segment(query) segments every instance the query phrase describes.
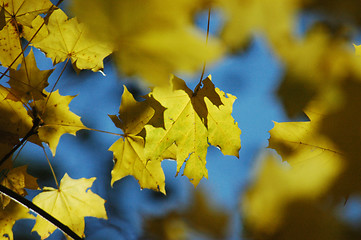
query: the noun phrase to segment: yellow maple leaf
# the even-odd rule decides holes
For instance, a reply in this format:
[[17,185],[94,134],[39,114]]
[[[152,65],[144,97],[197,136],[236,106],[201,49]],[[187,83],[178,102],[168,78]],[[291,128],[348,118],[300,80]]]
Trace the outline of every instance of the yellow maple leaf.
[[25,207],[13,201],[11,201],[8,206],[4,209],[0,209],[0,235],[3,239],[7,238],[5,239],[13,240],[13,234],[12,229],[16,221],[20,219],[34,219],[35,217],[29,213],[29,210]]
[[17,136],[17,138],[21,138],[25,136],[32,127],[33,125],[31,117],[28,114],[26,110],[21,102],[16,102],[6,98],[9,93],[9,90],[1,86],[0,87],[0,131]]
[[[22,166],[20,167],[14,168],[9,171],[5,174],[1,180],[0,184],[6,187],[22,196],[28,195],[25,189],[23,188],[33,189],[37,189],[38,187],[36,180],[36,178],[30,175],[26,172],[27,166]],[[10,202],[10,198],[7,197],[1,194],[0,199],[0,203],[2,204],[2,208],[5,208]]]
[[32,102],[31,105],[33,109],[36,109],[38,116],[42,121],[41,125],[38,130],[38,135],[41,141],[47,143],[53,154],[55,156],[57,146],[60,138],[63,134],[67,133],[75,135],[77,131],[86,128],[81,121],[79,116],[78,116],[69,110],[69,105],[71,101],[75,96],[61,96],[57,90],[50,94],[45,91],[46,95],[51,94],[47,99],[42,99]]
[[[152,97],[161,103],[163,107],[167,108],[164,113],[164,124],[165,128],[156,128],[150,125],[146,125],[146,137],[145,152],[148,159],[155,160],[161,158],[164,152],[176,142],[177,147],[176,152],[177,168],[177,172],[179,172],[184,162],[188,158],[184,173],[192,182],[196,186],[203,177],[208,177],[208,172],[206,168],[206,157],[208,145],[207,138],[207,128],[203,123],[201,118],[196,111],[194,105],[197,105],[197,95],[193,96],[193,92],[185,85],[184,81],[176,77],[172,77],[170,87],[155,87],[151,93]],[[204,114],[204,108],[201,108],[202,117],[206,117]],[[202,98],[200,101],[203,102]]]
[[32,49],[26,58],[25,57],[21,66],[19,70],[15,70],[11,69],[10,72],[10,79],[8,82],[11,87],[11,95],[15,95],[15,99],[20,100],[20,98],[23,102],[27,102],[30,100],[37,100],[42,99],[46,96],[43,92],[44,88],[49,85],[47,80],[50,75],[54,70],[46,70],[40,71],[37,67],[34,55]]
[[30,26],[34,18],[41,13],[45,13],[50,10],[53,5],[49,0],[15,0],[17,1],[11,0],[0,0],[0,7],[5,10],[5,17],[7,22],[14,21],[18,24]]
[[[294,202],[305,200],[309,202],[315,201],[328,191],[333,182],[340,172],[340,168],[341,164],[340,159],[334,158],[330,158],[327,162],[317,161],[308,161],[304,164],[290,167],[280,163],[281,162],[272,155],[268,155],[261,164],[254,181],[244,195],[241,206],[246,226],[249,226],[255,233],[264,238],[268,235],[273,234],[278,231],[285,222],[285,218],[287,207]],[[307,159],[309,156],[304,152],[303,157]]]
[[121,105],[119,109],[119,115],[110,115],[110,117],[118,128],[122,129],[124,133],[124,137],[115,142],[108,150],[113,151],[114,157],[115,165],[111,173],[112,177],[111,184],[124,177],[130,175],[134,176],[138,181],[142,189],[143,188],[150,188],[165,193],[165,177],[161,165],[161,160],[155,161],[148,161],[144,155],[144,141],[143,137],[137,135],[143,129],[145,124],[153,117],[155,110],[144,102],[137,102],[124,85],[124,92],[122,96]]
[[47,26],[49,34],[41,40],[34,39],[33,44],[35,47],[39,48],[46,53],[46,55],[52,59],[54,64],[65,61],[67,59],[71,60],[75,69],[89,69],[93,71],[98,71],[103,69],[103,59],[112,52],[112,47],[108,44],[106,44],[91,37],[89,34],[88,28],[83,24],[78,22],[77,18],[68,19],[67,15],[62,10],[58,9],[51,14]]
[[239,151],[241,147],[240,137],[241,131],[231,115],[233,108],[233,104],[236,99],[236,97],[230,94],[226,94],[218,88],[215,88],[214,84],[211,81],[211,75],[203,81],[203,86],[197,94],[203,96],[206,104],[206,108],[208,112],[207,118],[208,140],[211,145],[216,146],[220,148],[223,154],[227,155],[231,155],[239,157]]
[[[208,141],[216,146],[219,146],[225,154],[231,154],[237,156],[240,148],[240,134],[241,132],[231,116],[232,105],[235,98],[230,95],[226,99],[224,93],[214,87],[209,78],[203,79],[203,87],[198,91],[194,92],[187,87],[184,81],[176,77],[172,77],[170,87],[155,87],[150,95],[167,109],[164,112],[164,128],[156,128],[150,125],[146,125],[146,137],[145,152],[148,159],[155,159],[162,158],[165,151],[175,143],[176,147],[177,173],[187,159],[184,173],[196,187],[203,177],[207,178],[208,174],[206,167],[206,156],[208,145]],[[229,139],[234,140],[233,144],[229,144]]]
[[[15,60],[16,57],[22,53],[22,50],[19,39],[20,39],[19,35],[15,27],[11,24],[7,24],[0,32],[0,62],[2,66],[6,67],[10,67],[11,63]],[[12,64],[11,68],[16,69],[18,65],[22,62],[22,56],[21,56]]]
[[6,24],[0,32],[0,61],[3,66],[9,67],[12,62],[18,57],[18,58],[13,64],[10,68],[16,69],[18,65],[22,62],[22,58],[24,58],[20,55],[22,52],[22,48],[20,42],[22,35],[24,26],[30,26],[34,18],[39,14],[47,12],[53,5],[49,0],[22,0],[16,1],[4,0],[0,0],[0,7],[3,12],[4,10],[5,24]]
[[[43,192],[34,197],[33,202],[35,204],[66,225],[78,235],[84,237],[84,229],[85,225],[84,221],[84,217],[88,216],[107,219],[107,215],[104,206],[105,200],[96,194],[93,193],[90,189],[95,179],[95,177],[88,179],[84,178],[78,179],[72,179],[66,173],[60,183],[59,189],[55,189],[50,187],[44,187]],[[39,216],[37,216],[35,225],[32,230],[37,232],[41,237],[41,239],[45,239],[56,230],[56,226]]]
[[117,51],[114,55],[119,69],[125,74],[142,78],[156,84],[163,84],[167,82],[170,73],[181,71],[193,72],[201,69],[204,58],[209,61],[217,59],[223,53],[223,47],[218,40],[210,38],[206,47],[204,33],[195,27],[193,18],[199,7],[200,1],[181,0],[175,1],[149,0],[150,1],[138,0],[129,0],[121,1],[113,0],[109,1],[93,0],[78,0],[73,2],[73,10],[78,17],[89,26],[98,37],[116,46]]
[[27,41],[34,42],[38,42],[47,37],[49,33],[47,27],[44,25],[43,27],[44,19],[40,16],[38,16],[32,21],[31,26],[24,26],[23,29],[23,36]]

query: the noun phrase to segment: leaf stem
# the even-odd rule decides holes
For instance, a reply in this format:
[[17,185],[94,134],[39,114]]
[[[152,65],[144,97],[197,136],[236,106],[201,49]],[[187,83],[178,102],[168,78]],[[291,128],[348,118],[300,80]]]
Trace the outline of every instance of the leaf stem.
[[67,58],[67,59],[62,70],[57,79],[50,92],[48,96],[44,105],[43,110],[41,115],[43,115],[46,109],[46,106],[51,96],[51,95],[60,79],[64,72],[68,64],[69,60],[69,58]]
[[53,168],[47,155],[45,150],[44,146],[41,146],[45,155],[46,158],[51,171],[57,187],[59,190],[59,184]]
[[118,136],[124,136],[124,134],[115,133],[107,131],[90,128],[86,127],[84,129],[86,130],[99,132],[104,133],[105,133]]
[[67,226],[62,223],[51,215],[45,211],[34,204],[30,201],[18,194],[4,186],[0,184],[0,193],[10,198],[16,202],[24,206],[42,217],[46,220],[54,225],[64,233],[70,237],[75,240],[82,240],[82,238],[80,237]]
[[[203,78],[205,72],[206,64],[206,60],[204,60],[203,67],[199,83],[197,85],[194,91],[195,95],[197,93],[201,86]],[[209,36],[210,21],[211,13],[211,7],[209,7],[208,12],[207,30],[206,37],[206,45],[207,47]]]

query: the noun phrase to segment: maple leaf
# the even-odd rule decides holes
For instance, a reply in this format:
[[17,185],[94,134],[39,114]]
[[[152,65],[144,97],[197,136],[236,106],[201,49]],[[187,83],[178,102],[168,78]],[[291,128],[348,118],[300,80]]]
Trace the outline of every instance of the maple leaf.
[[[7,24],[0,32],[0,61],[2,66],[6,67],[10,67],[11,64],[15,59],[18,55],[22,53],[22,49],[20,43],[20,38],[14,26],[10,24]],[[18,65],[22,62],[22,57],[20,57],[12,64],[11,68],[16,69]]]
[[145,124],[153,117],[155,110],[144,102],[136,102],[132,95],[124,85],[124,91],[122,96],[121,105],[119,109],[119,115],[110,115],[110,117],[116,126],[124,131],[124,137],[115,142],[108,150],[113,151],[115,164],[114,168],[111,173],[112,177],[111,184],[124,177],[130,175],[134,176],[138,181],[142,189],[143,188],[148,188],[160,191],[165,194],[165,177],[161,165],[161,161],[148,161],[144,155],[144,138],[136,135],[143,129]]
[[49,85],[47,80],[50,75],[54,70],[46,70],[40,71],[37,67],[34,55],[32,49],[28,55],[28,56],[24,58],[23,62],[19,70],[15,70],[11,69],[10,72],[10,79],[8,83],[11,87],[11,95],[15,95],[15,100],[20,100],[21,98],[23,102],[27,102],[30,100],[37,100],[42,99],[46,96],[43,92],[44,88]]
[[11,0],[0,0],[0,6],[5,12],[5,17],[7,22],[15,20],[17,24],[20,24],[30,26],[34,18],[38,15],[42,13],[46,13],[54,5],[48,0],[15,0],[17,1]]
[[[1,0],[0,5],[1,11],[4,11],[5,25],[0,32],[0,61],[3,66],[9,67],[14,60],[22,53],[20,39],[22,35],[23,26],[30,26],[34,18],[39,14],[47,12],[53,5],[49,0],[25,0],[15,1],[5,0]],[[11,68],[16,69],[18,65],[22,62],[22,55],[12,64]]]
[[[47,212],[74,231],[77,235],[84,237],[84,229],[85,225],[84,221],[84,217],[89,216],[107,219],[107,215],[104,206],[105,200],[96,194],[93,193],[90,189],[95,179],[95,177],[88,179],[84,178],[78,179],[72,179],[66,173],[60,183],[59,189],[55,189],[50,187],[44,187],[41,193],[34,197],[33,202],[35,204]],[[37,232],[41,237],[41,239],[45,239],[56,230],[56,226],[39,216],[37,216],[35,225],[32,230]]]
[[16,221],[20,219],[34,219],[35,217],[29,213],[29,210],[25,207],[13,201],[11,201],[5,209],[1,209],[0,212],[0,235],[3,239],[7,238],[5,239],[13,240],[13,234],[12,229]]
[[199,1],[180,0],[171,2],[159,0],[152,0],[148,1],[140,0],[129,0],[121,1],[113,0],[109,1],[91,0],[78,0],[73,2],[73,10],[77,16],[91,28],[97,37],[114,45],[118,51],[114,52],[114,56],[119,69],[126,75],[140,77],[154,84],[162,84],[166,83],[170,73],[181,71],[193,72],[201,69],[204,58],[209,62],[218,58],[223,52],[223,47],[220,42],[210,37],[206,47],[204,33],[195,27],[193,20],[195,14],[199,7]]
[[193,96],[193,92],[185,84],[180,78],[172,77],[170,87],[155,87],[151,93],[151,96],[164,106],[163,107],[167,108],[164,113],[164,124],[165,128],[155,128],[149,125],[145,126],[146,132],[146,138],[145,150],[147,158],[154,160],[161,158],[164,152],[175,142],[177,146],[176,152],[177,168],[178,173],[187,157],[188,158],[186,166],[184,170],[184,175],[188,176],[195,187],[203,177],[208,177],[208,172],[206,168],[206,155],[208,146],[207,137],[207,129],[198,115],[193,105],[196,105],[197,95]]
[[[227,99],[224,93],[217,88],[216,90],[209,77],[203,80],[203,86],[199,91],[194,92],[187,87],[183,80],[176,77],[172,77],[170,87],[155,87],[150,95],[164,107],[167,108],[164,112],[164,128],[156,128],[150,125],[146,125],[146,139],[145,150],[147,158],[152,159],[162,158],[163,153],[175,142],[176,146],[177,173],[187,158],[187,162],[184,171],[184,175],[191,179],[191,182],[196,186],[203,177],[207,178],[208,174],[206,167],[206,157],[208,141],[216,146],[220,146],[222,150],[225,154],[232,154],[238,157],[238,152],[240,148],[240,141],[239,137],[241,132],[231,116],[230,115],[233,102],[235,98],[229,94]],[[236,141],[231,144],[227,139],[228,138]]]
[[78,22],[77,18],[68,19],[67,15],[62,10],[58,9],[51,14],[47,26],[49,34],[44,38],[38,42],[33,40],[33,45],[46,53],[46,55],[52,59],[54,64],[65,61],[67,59],[71,60],[75,69],[90,69],[93,71],[98,71],[103,69],[103,59],[113,51],[109,44],[105,44],[89,36],[87,27],[83,24]]
[[60,138],[63,134],[67,133],[75,135],[77,131],[86,128],[81,121],[79,116],[78,116],[69,110],[69,105],[71,101],[75,96],[61,96],[57,90],[50,94],[45,91],[45,95],[51,95],[46,99],[42,99],[35,101],[30,104],[34,110],[35,108],[38,116],[42,121],[42,123],[38,130],[38,135],[40,140],[47,143],[54,156],[55,156],[57,146]]
[[37,16],[31,23],[31,26],[24,26],[23,29],[23,36],[27,41],[34,42],[39,42],[49,35],[49,33],[47,28],[44,24],[44,20],[41,16]]
[[[30,175],[26,172],[27,166],[23,166],[15,168],[14,168],[5,174],[0,183],[0,184],[17,193],[22,196],[28,195],[25,189],[23,188],[33,189],[37,189],[38,187],[36,180],[36,178]],[[0,204],[1,202],[3,208],[5,208],[10,202],[10,198],[7,197],[1,194],[0,199]]]
[[207,119],[202,121],[207,121],[206,125],[208,130],[208,140],[211,145],[219,147],[224,155],[231,155],[239,157],[239,151],[241,147],[240,137],[241,131],[231,115],[233,108],[233,104],[236,99],[236,97],[230,94],[226,94],[218,88],[215,88],[214,84],[211,81],[211,75],[203,81],[203,86],[197,94],[203,97],[206,104],[206,108],[208,112]]
[[21,102],[15,102],[5,97],[9,94],[9,90],[1,86],[0,87],[0,131],[14,136],[18,138],[18,139],[24,137],[32,127],[33,123],[31,118],[28,114],[26,110]]

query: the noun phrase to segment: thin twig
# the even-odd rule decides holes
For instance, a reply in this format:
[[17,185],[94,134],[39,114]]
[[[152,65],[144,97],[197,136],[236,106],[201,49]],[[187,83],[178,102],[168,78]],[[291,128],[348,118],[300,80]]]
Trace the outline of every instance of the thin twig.
[[32,127],[28,132],[17,145],[13,147],[13,149],[6,154],[0,161],[0,167],[17,149],[21,146],[22,146],[25,141],[31,136],[37,133],[37,128],[39,127],[40,119],[36,118],[35,120],[34,118],[34,122]]

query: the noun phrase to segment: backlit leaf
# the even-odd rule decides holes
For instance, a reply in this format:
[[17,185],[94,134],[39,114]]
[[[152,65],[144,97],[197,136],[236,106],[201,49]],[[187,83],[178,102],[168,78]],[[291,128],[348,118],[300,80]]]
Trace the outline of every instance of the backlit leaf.
[[103,70],[103,59],[113,51],[111,46],[95,39],[88,35],[88,28],[83,24],[78,22],[77,18],[68,19],[67,15],[62,10],[58,9],[51,14],[47,27],[49,34],[43,39],[38,42],[33,42],[33,45],[46,53],[46,55],[52,59],[54,64],[65,61],[66,59],[70,59],[76,69],[89,69],[93,71]]
[[202,81],[203,86],[194,92],[187,87],[183,80],[176,77],[172,77],[170,87],[155,87],[151,93],[150,96],[159,102],[162,106],[166,108],[164,112],[164,128],[160,127],[156,128],[150,125],[146,125],[146,137],[145,152],[148,159],[156,159],[161,158],[166,150],[175,143],[176,147],[177,173],[181,169],[182,165],[186,162],[184,173],[196,187],[203,177],[207,178],[208,174],[206,167],[206,158],[208,142],[221,148],[224,154],[229,154],[237,156],[240,148],[240,136],[241,132],[231,116],[232,106],[235,98],[229,94],[227,99],[224,93],[215,88],[209,77]]
[[55,156],[57,146],[60,138],[63,134],[67,133],[75,135],[77,131],[86,128],[82,123],[79,116],[78,116],[69,110],[69,105],[71,101],[75,96],[61,96],[58,91],[55,91],[50,94],[45,91],[45,95],[50,95],[49,98],[45,99],[38,100],[31,103],[32,107],[35,108],[38,115],[43,122],[38,130],[38,135],[41,141],[46,142],[51,150],[54,156]]
[[10,79],[8,83],[11,87],[11,94],[20,99],[24,102],[28,102],[30,100],[37,100],[45,98],[46,95],[43,92],[45,87],[48,86],[48,78],[53,71],[54,70],[46,70],[40,71],[37,67],[34,55],[32,49],[26,58],[25,58],[19,70],[10,70]]
[[1,239],[6,239],[13,240],[13,234],[12,229],[16,221],[20,219],[34,219],[35,217],[29,213],[29,210],[25,207],[13,201],[11,201],[5,209],[0,209],[0,235]]
[[[85,225],[84,221],[84,217],[88,216],[107,219],[107,215],[104,206],[105,201],[98,195],[93,193],[90,189],[96,177],[88,179],[84,178],[78,179],[72,179],[66,173],[60,183],[59,189],[55,189],[50,187],[45,187],[41,193],[34,197],[33,202],[35,204],[46,211],[71,229],[80,236],[84,237],[84,229]],[[57,228],[51,223],[50,223],[41,217],[37,216],[35,225],[32,230],[37,232],[41,236],[41,240],[47,238]]]
[[114,115],[110,115],[111,118],[116,126],[124,131],[124,138],[121,138],[108,149],[113,152],[114,156],[115,165],[112,171],[112,177],[111,184],[124,177],[130,175],[134,176],[139,182],[141,188],[150,188],[165,193],[165,179],[163,171],[161,167],[161,160],[155,161],[148,161],[144,155],[144,138],[136,135],[142,130],[144,126],[154,115],[154,109],[144,102],[137,102],[129,92],[124,85],[124,92],[122,98],[118,116]]
[[0,0],[0,8],[2,5],[5,11],[5,16],[7,23],[15,19],[17,23],[24,25],[30,26],[34,18],[38,15],[42,13],[46,13],[53,5],[50,0],[15,0],[17,1],[11,0]]
[[[36,178],[30,175],[26,172],[27,166],[23,166],[15,168],[14,168],[5,174],[1,181],[1,185],[2,185],[17,193],[22,196],[26,196],[27,194],[26,190],[23,188],[33,189],[37,189],[38,185],[36,181]],[[7,197],[1,194],[0,198],[0,202],[2,206],[2,208],[4,208],[10,203],[10,199]]]

